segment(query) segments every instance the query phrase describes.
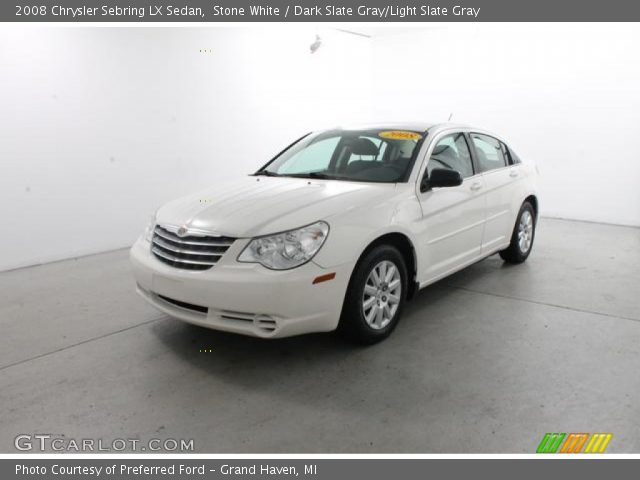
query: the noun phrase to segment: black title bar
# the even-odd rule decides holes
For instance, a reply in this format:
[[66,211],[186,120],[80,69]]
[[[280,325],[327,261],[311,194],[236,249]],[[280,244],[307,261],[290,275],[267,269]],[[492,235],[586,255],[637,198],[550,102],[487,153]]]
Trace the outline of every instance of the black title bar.
[[586,21],[590,22],[611,21],[640,21],[640,2],[628,0],[609,0],[605,1],[587,0],[535,0],[529,1],[507,0],[401,0],[345,0],[337,1],[309,0],[174,0],[120,0],[17,0],[0,2],[0,21],[5,22],[451,22],[519,22]]

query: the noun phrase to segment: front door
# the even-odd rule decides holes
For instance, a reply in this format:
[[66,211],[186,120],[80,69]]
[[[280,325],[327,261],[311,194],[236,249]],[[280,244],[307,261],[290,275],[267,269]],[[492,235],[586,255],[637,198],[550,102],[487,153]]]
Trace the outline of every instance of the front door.
[[455,187],[433,188],[424,193],[418,192],[423,214],[420,227],[420,253],[418,279],[421,284],[430,283],[476,260],[480,255],[485,213],[484,181],[481,175],[475,172],[467,140],[462,132],[443,134],[435,140],[427,153],[428,157],[426,168],[427,175],[435,168],[457,170],[463,178],[463,183]]

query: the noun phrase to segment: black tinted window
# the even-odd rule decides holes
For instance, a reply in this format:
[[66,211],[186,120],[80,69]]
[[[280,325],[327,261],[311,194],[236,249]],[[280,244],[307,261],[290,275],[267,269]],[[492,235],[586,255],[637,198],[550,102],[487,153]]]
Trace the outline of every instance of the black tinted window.
[[481,173],[495,169],[502,168],[508,165],[508,161],[501,145],[501,142],[494,138],[486,135],[476,134],[470,134],[475,148],[475,150]]
[[444,137],[438,141],[431,154],[427,167],[428,175],[434,168],[444,168],[458,171],[464,179],[474,175],[470,151],[463,133],[455,133]]
[[505,144],[502,144],[507,155],[510,164],[515,164],[522,163],[520,159],[514,151]]

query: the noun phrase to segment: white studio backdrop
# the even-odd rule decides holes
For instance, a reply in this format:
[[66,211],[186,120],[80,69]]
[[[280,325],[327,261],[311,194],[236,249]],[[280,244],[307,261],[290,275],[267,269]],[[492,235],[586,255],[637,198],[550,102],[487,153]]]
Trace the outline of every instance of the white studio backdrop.
[[[365,73],[371,66],[369,38],[342,33],[335,30],[278,26],[274,28],[109,28],[3,27],[0,32],[0,215],[3,219],[0,270],[4,270],[128,246],[136,239],[157,207],[171,199],[206,187],[214,181],[253,172],[294,139],[318,127],[332,126],[337,119],[350,123],[369,119],[372,77]],[[309,54],[317,32],[321,34],[322,48]]]
[[[445,121],[453,113],[453,120],[492,129],[508,138],[521,157],[537,161],[541,171],[542,205],[544,215],[640,226],[640,158],[634,142],[640,122],[640,65],[636,51],[640,43],[640,27],[622,24],[436,24],[418,28],[364,28],[353,24],[345,29],[368,34],[370,38],[312,25],[281,25],[264,27],[168,28],[77,28],[8,26],[0,30],[0,212],[7,227],[3,229],[0,270],[4,270],[123,247],[131,244],[159,204],[222,179],[252,172],[288,143],[312,129],[364,121],[407,120]],[[318,33],[323,43],[313,55],[308,49]]]
[[542,213],[547,216],[635,226],[640,226],[640,150],[637,144],[640,118],[640,24],[487,24],[444,25],[374,37],[374,59],[392,59],[396,68],[378,68],[374,87],[379,99],[374,106],[375,119],[404,118],[428,118],[438,121],[447,120],[453,112],[453,120],[492,130],[504,136],[522,158],[535,161],[540,170],[541,204]]

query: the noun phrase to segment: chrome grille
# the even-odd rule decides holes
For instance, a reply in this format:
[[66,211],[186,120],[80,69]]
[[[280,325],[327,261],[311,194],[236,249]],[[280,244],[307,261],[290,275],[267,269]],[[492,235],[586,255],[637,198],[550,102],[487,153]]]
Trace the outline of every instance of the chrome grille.
[[207,270],[217,263],[235,240],[234,238],[219,236],[196,235],[192,233],[184,236],[178,236],[171,227],[156,225],[153,233],[151,251],[159,260],[176,268],[192,270]]

